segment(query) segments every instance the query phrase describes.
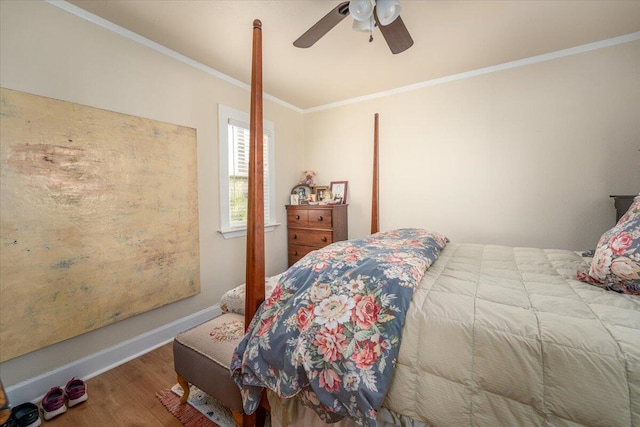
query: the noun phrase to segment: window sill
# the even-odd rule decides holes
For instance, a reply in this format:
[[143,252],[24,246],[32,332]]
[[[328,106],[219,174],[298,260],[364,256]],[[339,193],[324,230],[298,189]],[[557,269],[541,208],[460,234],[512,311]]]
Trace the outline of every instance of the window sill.
[[[238,228],[233,228],[218,230],[218,234],[219,233],[223,235],[224,239],[230,239],[235,238],[242,237],[246,236],[246,232],[247,228],[245,227],[236,227]],[[282,224],[278,223],[274,223],[272,224],[266,224],[264,228],[265,228],[265,232],[271,232],[278,226]]]

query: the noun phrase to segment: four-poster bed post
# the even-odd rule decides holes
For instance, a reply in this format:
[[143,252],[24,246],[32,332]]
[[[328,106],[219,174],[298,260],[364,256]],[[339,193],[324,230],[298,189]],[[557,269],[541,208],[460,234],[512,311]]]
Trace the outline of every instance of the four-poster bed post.
[[374,137],[373,160],[373,170],[372,195],[371,218],[371,234],[377,233],[379,230],[379,161],[378,163],[379,155],[379,114],[375,112],[374,121]]
[[[245,331],[248,327],[258,308],[265,298],[265,258],[264,235],[264,199],[263,124],[263,94],[262,71],[262,25],[260,20],[256,19],[253,23],[253,40],[252,63],[250,121],[249,175],[248,180],[247,240],[246,261]],[[257,425],[257,412],[250,415],[243,413],[243,427],[253,427]],[[262,400],[266,402],[265,394]]]
[[246,290],[245,313],[245,329],[248,327],[254,315],[265,296],[265,259],[264,236],[264,179],[263,146],[263,99],[262,68],[262,42],[261,21],[256,19],[253,23],[253,44],[251,90],[249,167],[248,188],[247,235],[246,262]]

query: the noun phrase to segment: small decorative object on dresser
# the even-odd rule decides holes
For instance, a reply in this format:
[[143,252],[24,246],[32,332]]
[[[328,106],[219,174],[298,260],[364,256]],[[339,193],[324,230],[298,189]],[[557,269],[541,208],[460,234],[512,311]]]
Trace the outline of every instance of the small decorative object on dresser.
[[315,184],[315,180],[316,172],[312,170],[305,170],[307,171],[303,171],[302,177],[300,181],[300,184],[310,186],[314,186]]
[[329,205],[287,205],[288,249],[288,266],[292,265],[309,252],[326,246],[331,243],[348,239],[348,228],[347,205]]
[[332,181],[330,184],[330,190],[334,197],[334,199],[340,199],[342,204],[347,204],[347,191],[348,181]]

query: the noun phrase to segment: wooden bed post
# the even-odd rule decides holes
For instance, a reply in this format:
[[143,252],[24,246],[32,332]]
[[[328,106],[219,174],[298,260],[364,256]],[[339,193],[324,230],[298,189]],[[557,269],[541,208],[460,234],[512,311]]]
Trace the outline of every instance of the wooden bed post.
[[[246,265],[245,331],[247,329],[258,308],[265,298],[265,258],[264,235],[264,174],[263,151],[263,95],[262,72],[262,25],[260,20],[256,19],[253,23],[253,42],[251,88],[249,166],[248,191],[247,234]],[[254,427],[257,423],[257,411],[250,415],[243,414],[243,427]]]
[[265,264],[264,231],[264,178],[263,155],[263,96],[262,73],[262,42],[261,21],[256,19],[253,23],[253,43],[250,120],[250,138],[249,161],[247,229],[246,270],[245,330],[247,329],[255,313],[265,297]]
[[379,155],[378,151],[379,147],[379,114],[375,112],[374,121],[374,138],[373,161],[373,172],[372,195],[371,218],[371,234],[377,233],[379,229],[379,166],[378,161]]

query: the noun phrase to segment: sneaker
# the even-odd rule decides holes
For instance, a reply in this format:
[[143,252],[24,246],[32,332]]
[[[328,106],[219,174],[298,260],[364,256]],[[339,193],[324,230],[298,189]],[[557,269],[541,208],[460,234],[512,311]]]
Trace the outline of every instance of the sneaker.
[[12,409],[10,418],[5,425],[7,426],[26,427],[36,427],[42,424],[38,408],[35,404],[28,402],[16,406]]
[[42,400],[41,403],[44,415],[44,419],[48,421],[56,416],[66,412],[67,408],[65,404],[63,391],[61,387],[55,386],[50,389],[45,395]]
[[67,403],[68,407],[70,408],[87,400],[88,396],[86,389],[86,385],[84,381],[75,377],[74,377],[66,384],[64,392],[68,400]]

